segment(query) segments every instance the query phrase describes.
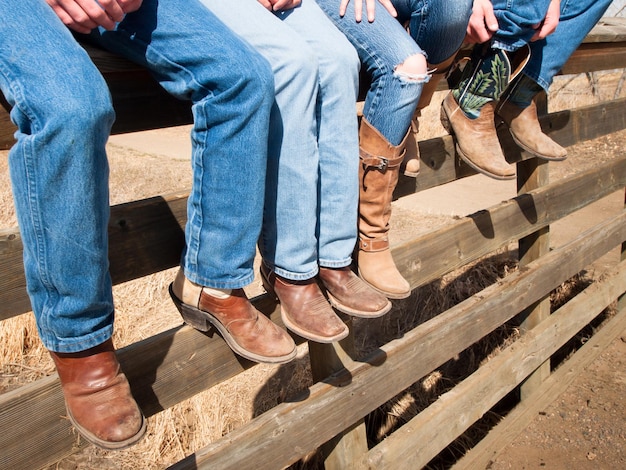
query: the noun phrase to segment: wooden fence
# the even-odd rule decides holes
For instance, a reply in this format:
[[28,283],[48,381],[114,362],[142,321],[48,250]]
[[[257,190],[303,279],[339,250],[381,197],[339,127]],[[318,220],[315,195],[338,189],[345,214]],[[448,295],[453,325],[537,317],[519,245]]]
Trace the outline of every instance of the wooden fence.
[[[555,398],[571,380],[626,328],[626,312],[623,295],[626,290],[626,211],[597,225],[561,247],[549,248],[550,224],[626,186],[626,157],[620,155],[606,164],[552,183],[547,180],[548,164],[529,157],[507,143],[508,156],[517,161],[519,195],[392,248],[399,268],[415,289],[482,258],[519,239],[520,269],[366,356],[356,357],[349,338],[334,345],[309,344],[309,354],[315,382],[303,396],[291,398],[171,467],[178,469],[204,468],[275,469],[287,467],[316,449],[324,448],[326,468],[416,469],[424,466],[511,391],[520,390],[521,401],[491,432],[454,465],[458,468],[484,468],[492,457],[524,428],[538,410]],[[123,348],[117,353],[132,385],[133,393],[147,417],[151,416],[236,375],[255,364],[237,358],[217,335],[210,337],[183,325]],[[38,468],[52,464],[76,450],[67,419],[57,374],[0,395],[0,468]],[[113,206],[109,228],[111,272],[115,284],[176,266],[183,243],[187,193],[182,192]],[[368,449],[363,417],[505,323],[522,315],[522,336],[376,446]],[[105,75],[113,94],[118,119],[113,132],[125,132],[190,123],[189,105],[170,98],[152,82],[146,72],[118,58],[93,49],[91,56]],[[541,116],[544,129],[565,146],[626,129],[626,99],[617,99],[599,104]],[[626,67],[626,22],[613,18],[602,21],[563,68],[564,75]],[[473,174],[455,155],[451,137],[421,141],[422,171],[418,179],[401,179],[396,196],[401,197]],[[21,238],[16,229],[0,229],[0,321],[30,311],[23,272]],[[549,296],[554,289],[612,249],[622,246],[622,261],[609,268],[603,277],[550,315]],[[550,371],[549,358],[607,307],[617,301],[617,314],[559,369]],[[265,295],[253,299],[256,306],[280,324],[279,307]],[[13,129],[6,114],[0,114],[0,146],[10,147]]]

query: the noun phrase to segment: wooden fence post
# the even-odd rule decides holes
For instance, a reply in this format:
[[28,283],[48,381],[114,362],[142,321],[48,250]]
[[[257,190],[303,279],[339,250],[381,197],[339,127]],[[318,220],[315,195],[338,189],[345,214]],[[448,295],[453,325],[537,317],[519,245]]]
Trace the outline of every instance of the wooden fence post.
[[[352,358],[355,352],[353,331],[351,318],[347,316],[344,320],[350,329],[350,334],[343,340],[337,343],[325,344],[309,342],[309,354],[313,379],[315,382],[323,380],[330,375],[344,368],[348,368],[354,361]],[[344,470],[368,451],[365,423],[362,419],[321,447],[324,457],[325,470]]]
[[[548,162],[537,158],[531,158],[517,164],[517,180],[518,194],[522,194],[545,185],[549,183],[549,173]],[[550,228],[547,226],[519,240],[519,262],[520,268],[548,253],[550,248]],[[550,315],[550,300],[548,296],[520,313],[520,326],[522,333],[535,327]],[[550,361],[548,360],[541,365],[535,372],[528,377],[520,387],[520,400],[524,400],[528,396],[532,395],[550,375]],[[547,114],[547,99],[546,94],[542,92],[537,98],[537,110],[539,115]]]

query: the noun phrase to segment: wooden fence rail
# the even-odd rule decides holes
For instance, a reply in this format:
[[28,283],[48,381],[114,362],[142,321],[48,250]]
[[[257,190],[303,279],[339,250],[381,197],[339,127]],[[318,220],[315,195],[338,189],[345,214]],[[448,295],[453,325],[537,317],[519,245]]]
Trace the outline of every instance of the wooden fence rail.
[[[542,185],[547,167],[522,153],[502,135],[510,159],[519,162],[520,195],[393,247],[394,259],[413,288],[424,286],[519,239],[522,254],[530,253],[519,270],[363,357],[356,356],[350,344],[351,338],[334,345],[310,345],[310,359],[316,382],[300,396],[292,397],[238,429],[171,466],[177,469],[207,468],[274,469],[286,467],[331,441],[325,468],[422,468],[508,393],[525,383],[558,349],[626,292],[626,260],[611,266],[601,278],[526,333],[374,448],[367,449],[362,418],[514,317],[544,303],[552,290],[610,251],[626,243],[626,210],[595,226],[568,243],[552,250],[532,246],[537,238],[544,243],[551,224],[584,207],[626,187],[626,156],[615,157],[608,163],[552,183]],[[123,348],[118,354],[137,400],[146,415],[151,416],[239,374],[255,365],[235,355],[217,335],[209,336],[182,325]],[[0,468],[40,468],[52,464],[80,448],[68,421],[58,418],[66,413],[57,374],[0,395]],[[177,266],[184,241],[187,191],[112,206],[109,229],[112,278],[115,284]],[[188,105],[168,98],[154,83],[148,89],[140,84],[151,81],[144,70],[95,49],[90,53],[108,80],[118,115],[117,132],[189,123]],[[626,129],[626,99],[616,100],[542,116],[542,127],[565,146]],[[526,391],[520,404],[482,441],[455,465],[459,468],[484,468],[492,456],[513,437],[512,429],[522,429],[538,403],[546,403],[575,374],[559,369]],[[626,23],[616,18],[603,20],[562,70],[566,74],[626,67]],[[23,272],[21,238],[16,228],[0,229],[0,321],[30,311]],[[455,156],[452,138],[445,137],[419,142],[424,165],[418,179],[402,179],[395,196],[401,197],[472,174]],[[602,328],[588,343],[604,345],[626,328],[626,310],[622,301],[608,327]],[[252,300],[259,309],[280,324],[279,307],[265,295]],[[12,132],[6,114],[0,113],[0,145],[10,146]],[[579,371],[594,355],[586,348],[567,361]]]

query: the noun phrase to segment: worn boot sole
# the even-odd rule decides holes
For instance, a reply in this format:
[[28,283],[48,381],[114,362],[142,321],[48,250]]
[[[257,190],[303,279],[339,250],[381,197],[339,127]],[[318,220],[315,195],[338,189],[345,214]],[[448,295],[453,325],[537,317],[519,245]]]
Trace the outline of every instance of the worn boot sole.
[[[367,312],[360,310],[356,310],[349,307],[342,303],[328,291],[328,289],[324,288],[330,304],[336,309],[348,315],[361,318],[377,318],[382,316],[389,312],[392,306],[389,301],[386,306],[381,309],[377,311]],[[381,292],[376,289],[379,293],[386,296],[386,294]]]
[[102,440],[80,425],[74,418],[66,404],[67,415],[72,424],[81,435],[84,438],[91,443],[101,448],[108,450],[122,450],[130,447],[134,445],[144,437],[147,427],[145,417],[141,413],[142,421],[141,427],[135,435],[125,440],[115,442]]
[[[327,344],[342,340],[349,335],[349,329],[347,328],[341,333],[331,337],[318,335],[302,328],[295,323],[289,318],[289,314],[281,303],[281,318],[285,327],[303,338],[317,342]],[[280,303],[280,299],[271,285],[262,269],[261,272],[261,279],[264,287],[268,294],[270,295]]]
[[407,298],[411,295],[411,290],[404,292],[390,292],[382,290],[373,284],[367,281],[365,277],[364,277],[359,268],[358,272],[359,276],[363,282],[376,291],[387,297],[389,299],[398,300]]
[[219,320],[209,313],[182,302],[173,292],[173,284],[169,285],[169,293],[173,301],[180,313],[184,321],[190,326],[200,331],[205,332],[209,331],[212,327],[217,330],[229,347],[236,353],[245,358],[255,362],[268,363],[286,363],[294,359],[297,353],[295,348],[290,354],[281,356],[264,356],[254,353],[243,348],[239,345],[230,333]]
[[538,158],[548,161],[563,161],[567,159],[567,155],[563,157],[552,157],[540,154],[540,153],[530,148],[517,139],[513,132],[508,127],[503,120],[502,125],[506,126],[512,138],[517,145],[522,149],[532,155]]

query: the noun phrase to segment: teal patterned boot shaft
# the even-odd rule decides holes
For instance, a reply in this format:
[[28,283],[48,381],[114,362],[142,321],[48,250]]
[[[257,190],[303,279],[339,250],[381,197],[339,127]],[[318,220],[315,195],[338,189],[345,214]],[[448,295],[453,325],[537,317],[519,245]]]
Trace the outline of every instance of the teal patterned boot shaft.
[[508,52],[501,49],[492,48],[487,45],[475,47],[469,62],[466,66],[457,87],[452,90],[452,94],[462,110],[470,119],[477,119],[484,105],[492,101],[498,101],[504,93],[512,79],[517,77],[529,59],[529,49],[526,47],[514,52]]

